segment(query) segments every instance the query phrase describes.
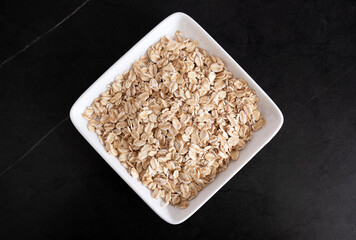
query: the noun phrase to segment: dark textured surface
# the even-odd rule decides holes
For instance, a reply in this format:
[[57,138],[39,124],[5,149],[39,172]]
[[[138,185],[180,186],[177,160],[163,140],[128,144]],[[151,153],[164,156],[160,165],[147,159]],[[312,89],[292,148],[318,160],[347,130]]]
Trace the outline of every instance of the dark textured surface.
[[[356,103],[356,5],[355,1],[306,1],[302,2],[286,1],[154,1],[66,1],[0,1],[0,99],[1,103],[0,186],[0,239],[97,239],[101,238],[212,239],[356,239]],[[87,88],[110,66],[153,27],[170,14],[177,11],[183,11],[192,17],[218,41],[274,100],[284,114],[285,122],[280,132],[263,150],[189,220],[177,226],[167,224],[148,208],[77,132],[67,117],[71,106],[81,93]]]

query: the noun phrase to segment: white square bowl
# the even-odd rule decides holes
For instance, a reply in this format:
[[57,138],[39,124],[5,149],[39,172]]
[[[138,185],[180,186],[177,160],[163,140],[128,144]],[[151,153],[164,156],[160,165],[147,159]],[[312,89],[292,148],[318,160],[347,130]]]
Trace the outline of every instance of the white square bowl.
[[[145,36],[114,64],[82,94],[72,107],[70,113],[70,117],[74,125],[82,135],[102,157],[117,173],[141,198],[153,211],[170,224],[177,224],[181,223],[187,219],[193,214],[219,190],[223,186],[272,139],[282,126],[283,122],[283,115],[277,106],[263,90],[258,85],[236,62],[202,27],[186,14],[178,12],[171,15],[166,18]],[[177,30],[182,31],[183,37],[187,37],[198,41],[200,47],[204,48],[209,53],[222,59],[228,70],[232,72],[235,77],[246,79],[251,89],[254,89],[260,100],[259,108],[266,120],[266,126],[254,134],[253,138],[241,152],[238,161],[231,161],[226,171],[219,174],[213,182],[209,186],[202,190],[194,200],[190,201],[188,208],[184,210],[171,206],[161,207],[161,199],[156,200],[152,198],[149,190],[138,181],[130,176],[126,169],[122,166],[117,158],[110,155],[106,152],[104,147],[99,141],[95,133],[90,132],[87,128],[87,121],[81,115],[84,111],[93,101],[97,97],[106,90],[107,85],[112,82],[117,74],[121,73],[130,68],[133,62],[145,53],[150,46],[160,40],[161,37],[167,35],[173,37]]]

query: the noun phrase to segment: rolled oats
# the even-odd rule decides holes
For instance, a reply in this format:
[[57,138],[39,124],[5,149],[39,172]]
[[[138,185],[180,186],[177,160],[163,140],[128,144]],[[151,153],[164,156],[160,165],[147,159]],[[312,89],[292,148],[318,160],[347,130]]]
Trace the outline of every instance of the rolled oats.
[[258,99],[254,91],[249,88],[245,80],[236,78],[227,69],[221,59],[210,55],[204,50],[198,47],[198,42],[182,38],[181,32],[177,31],[175,39],[166,36],[149,48],[146,54],[134,62],[131,69],[115,77],[114,81],[85,111],[82,115],[88,122],[88,129],[98,135],[98,139],[105,147],[109,154],[116,156],[132,177],[137,179],[152,192],[152,198],[162,198],[164,205],[171,204],[183,209],[188,207],[188,201],[194,199],[201,190],[214,180],[216,176],[227,168],[230,160],[238,160],[239,153],[251,139],[254,131],[261,129],[265,124],[265,120],[258,108]]

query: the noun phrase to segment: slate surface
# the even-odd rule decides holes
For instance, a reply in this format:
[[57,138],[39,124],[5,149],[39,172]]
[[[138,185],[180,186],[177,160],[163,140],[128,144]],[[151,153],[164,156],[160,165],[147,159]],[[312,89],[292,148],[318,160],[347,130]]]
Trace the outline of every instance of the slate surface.
[[[0,1],[0,137],[0,239],[128,239],[132,238],[177,239],[356,239],[356,103],[356,1],[350,1],[119,1],[110,0],[64,1]],[[175,11],[182,11],[191,16],[219,42],[274,100],[284,114],[285,122],[280,132],[264,149],[190,219],[177,226],[167,224],[148,208],[77,132],[68,118],[70,107],[83,91],[89,87],[100,75],[159,22]]]

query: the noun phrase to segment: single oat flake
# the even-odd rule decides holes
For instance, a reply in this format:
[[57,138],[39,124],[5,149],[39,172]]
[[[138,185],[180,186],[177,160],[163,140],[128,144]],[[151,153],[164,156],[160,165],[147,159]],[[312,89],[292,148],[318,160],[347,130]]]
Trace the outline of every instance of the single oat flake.
[[131,69],[122,74],[118,74],[112,83],[108,87],[85,111],[82,115],[88,122],[88,129],[96,134],[108,153],[117,157],[132,177],[137,179],[152,192],[152,197],[162,199],[166,204],[171,204],[183,209],[187,208],[190,200],[194,199],[201,190],[214,180],[219,173],[227,169],[230,160],[237,160],[240,152],[252,138],[253,132],[262,128],[265,124],[265,120],[258,108],[258,99],[254,91],[250,89],[245,80],[237,78],[227,70],[222,60],[209,54],[205,50],[198,47],[198,42],[182,37],[181,31],[177,31],[174,39],[166,36],[149,48],[146,54],[134,62]]

